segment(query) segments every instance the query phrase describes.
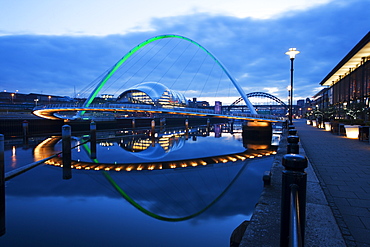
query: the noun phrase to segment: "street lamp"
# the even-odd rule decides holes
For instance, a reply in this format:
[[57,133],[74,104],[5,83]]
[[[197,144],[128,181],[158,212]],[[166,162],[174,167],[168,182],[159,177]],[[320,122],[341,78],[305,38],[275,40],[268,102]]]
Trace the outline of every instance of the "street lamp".
[[14,102],[14,98],[15,94],[13,93],[11,93],[11,97],[12,105]]
[[37,107],[37,103],[39,100],[37,97],[35,100],[34,98],[35,104],[36,108]]
[[297,48],[290,48],[288,52],[285,53],[285,54],[290,56],[291,66],[291,77],[290,94],[289,111],[289,124],[292,125],[292,117],[293,111],[292,113],[293,97],[293,62],[295,58],[295,55],[301,53],[295,49]]

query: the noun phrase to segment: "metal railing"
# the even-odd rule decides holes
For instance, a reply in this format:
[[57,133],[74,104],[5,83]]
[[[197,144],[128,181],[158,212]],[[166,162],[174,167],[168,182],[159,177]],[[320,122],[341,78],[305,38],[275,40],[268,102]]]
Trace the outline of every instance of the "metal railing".
[[[281,208],[281,218],[280,241],[280,247],[303,247],[304,245],[305,226],[306,218],[306,197],[307,175],[305,171],[308,165],[308,161],[306,157],[299,154],[299,147],[298,145],[299,139],[297,135],[288,136],[288,141],[287,154],[283,156],[282,164],[285,168],[282,172],[282,185]],[[296,130],[290,132],[290,134],[296,134]]]

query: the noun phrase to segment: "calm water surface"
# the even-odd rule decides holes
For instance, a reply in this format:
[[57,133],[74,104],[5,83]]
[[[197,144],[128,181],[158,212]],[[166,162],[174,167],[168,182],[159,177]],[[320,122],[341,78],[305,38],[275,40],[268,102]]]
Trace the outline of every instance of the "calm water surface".
[[[265,145],[247,145],[243,140],[241,133],[204,133],[202,129],[194,129],[187,134],[179,130],[163,133],[153,138],[146,133],[137,134],[118,132],[102,133],[97,150],[97,159],[90,159],[89,155],[90,145],[82,145],[73,151],[72,157],[82,169],[72,169],[72,178],[68,180],[62,179],[62,168],[57,165],[57,161],[52,165],[43,164],[6,182],[6,234],[0,238],[0,246],[228,246],[231,233],[240,223],[250,218],[263,187],[262,178],[263,172],[270,169],[274,155],[258,157],[263,151],[254,149],[271,150]],[[31,145],[27,146],[7,144],[5,155],[6,172],[61,150],[61,142],[56,140],[50,146]],[[250,156],[254,153],[255,158],[231,160],[229,153]],[[158,169],[162,162],[177,166],[173,169]],[[74,144],[82,142],[82,137],[75,137]],[[119,171],[115,171],[113,167],[124,167]],[[213,161],[209,162],[211,156],[216,156]],[[207,165],[201,162],[207,159]],[[153,170],[148,170],[151,165]]]

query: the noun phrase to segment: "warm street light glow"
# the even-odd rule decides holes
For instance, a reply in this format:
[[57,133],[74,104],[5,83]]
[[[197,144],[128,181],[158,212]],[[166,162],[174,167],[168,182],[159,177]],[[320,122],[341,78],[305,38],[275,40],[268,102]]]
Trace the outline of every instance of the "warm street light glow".
[[297,48],[290,48],[288,52],[285,53],[285,54],[290,56],[290,59],[294,59],[296,54],[297,54],[301,53],[295,49]]

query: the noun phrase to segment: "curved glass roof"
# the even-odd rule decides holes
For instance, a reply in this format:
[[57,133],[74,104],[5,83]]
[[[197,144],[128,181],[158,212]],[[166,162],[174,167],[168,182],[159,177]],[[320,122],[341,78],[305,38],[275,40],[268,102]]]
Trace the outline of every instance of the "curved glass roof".
[[126,98],[127,95],[134,92],[141,92],[148,96],[154,104],[158,103],[164,105],[164,104],[171,105],[186,105],[187,102],[185,96],[179,92],[172,90],[168,88],[164,85],[158,82],[146,82],[139,84],[132,87],[123,92],[117,99],[117,101],[122,101],[122,99]]

